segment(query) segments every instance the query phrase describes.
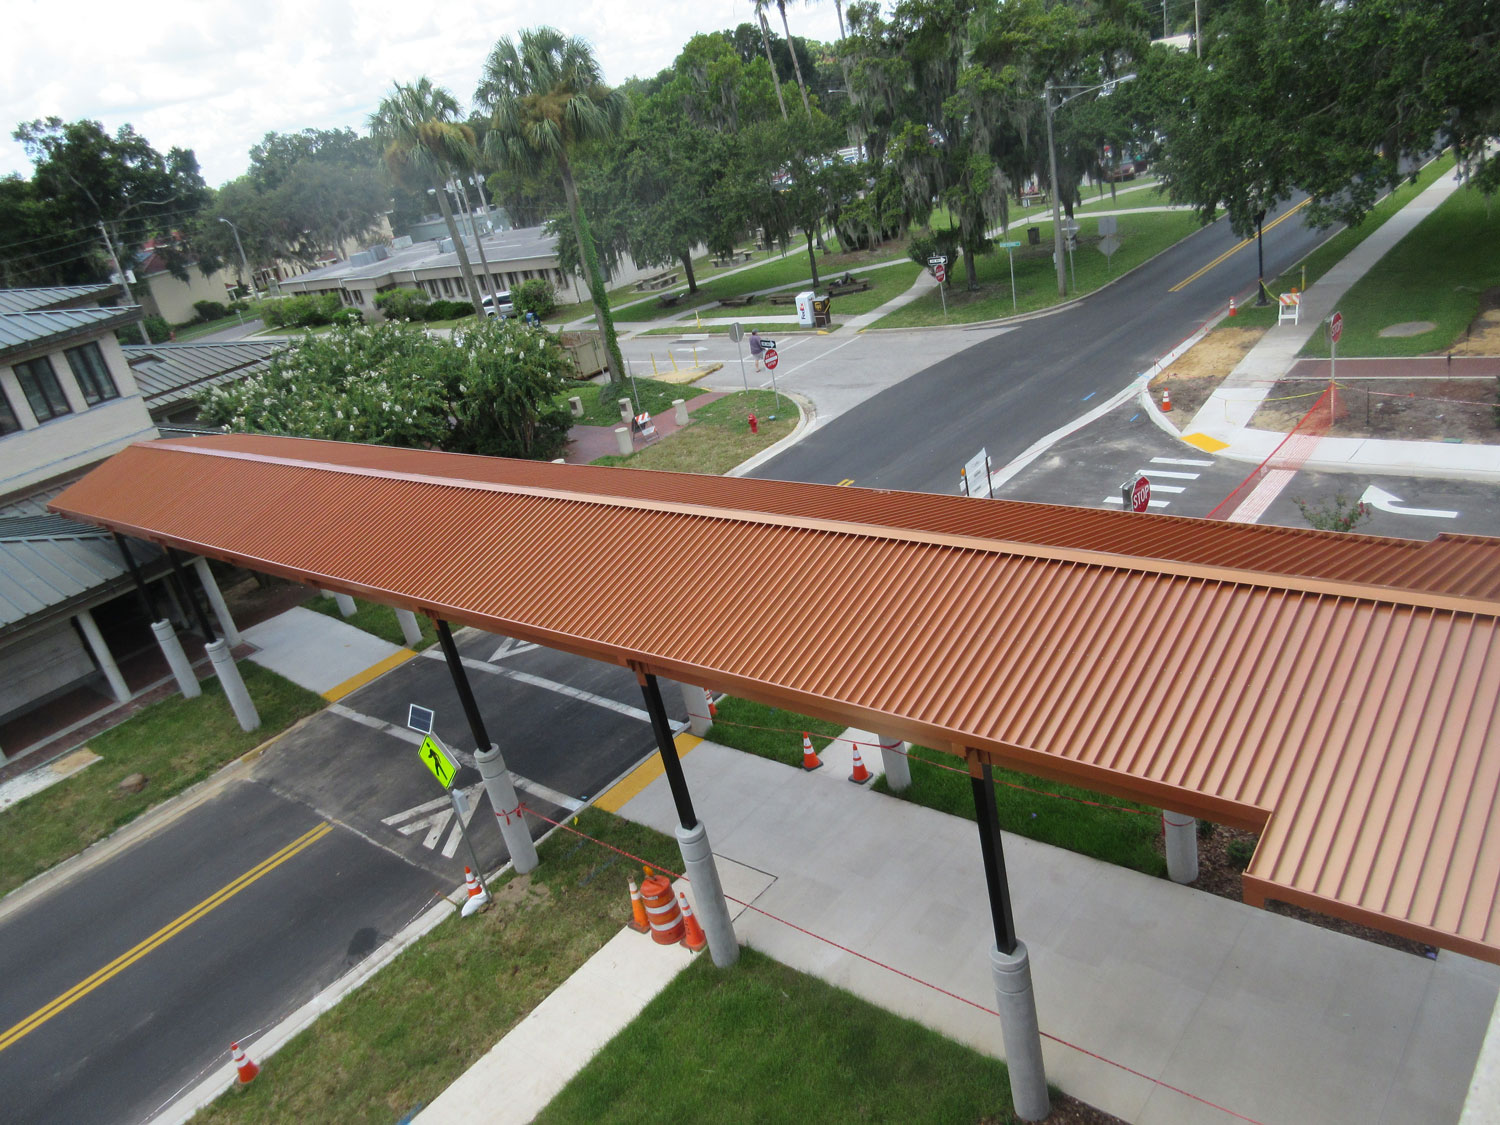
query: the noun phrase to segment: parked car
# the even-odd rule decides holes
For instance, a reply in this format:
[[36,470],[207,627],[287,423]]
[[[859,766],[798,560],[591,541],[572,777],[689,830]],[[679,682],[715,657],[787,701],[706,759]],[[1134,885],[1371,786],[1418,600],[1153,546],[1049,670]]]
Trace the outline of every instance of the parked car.
[[496,297],[486,293],[482,299],[482,305],[486,314],[492,317],[498,315],[504,318],[515,317],[516,313],[510,290],[498,292],[498,314],[496,310]]

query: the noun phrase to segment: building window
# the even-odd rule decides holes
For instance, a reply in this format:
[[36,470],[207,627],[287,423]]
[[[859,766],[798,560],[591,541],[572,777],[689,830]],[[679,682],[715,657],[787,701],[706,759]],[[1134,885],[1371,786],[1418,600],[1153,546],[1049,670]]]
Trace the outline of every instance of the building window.
[[0,435],[4,435],[17,432],[22,428],[7,397],[4,392],[0,389]]
[[119,391],[109,371],[101,350],[97,343],[91,342],[79,347],[67,350],[65,354],[81,389],[86,402],[91,406],[119,397]]
[[14,368],[17,378],[38,422],[42,423],[71,412],[64,393],[48,358],[43,356],[36,359],[15,364]]

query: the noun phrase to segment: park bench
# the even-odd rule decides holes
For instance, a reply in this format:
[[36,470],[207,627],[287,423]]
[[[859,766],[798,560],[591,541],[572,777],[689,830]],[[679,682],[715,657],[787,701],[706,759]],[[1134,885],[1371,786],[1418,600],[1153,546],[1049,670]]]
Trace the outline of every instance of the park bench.
[[776,305],[795,305],[796,301],[796,294],[792,293],[774,293],[768,295],[764,298],[767,302]]
[[676,285],[678,274],[674,271],[660,274],[640,280],[633,286],[637,292],[650,292]]
[[1278,294],[1278,325],[1288,321],[1294,324],[1299,323],[1300,305],[1301,295],[1295,292]]
[[738,296],[720,298],[719,303],[722,307],[733,308],[745,307],[751,304],[755,299],[755,294],[751,293]]
[[656,302],[659,307],[668,308],[676,306],[686,294],[685,291],[659,295]]
[[829,285],[825,294],[829,297],[840,297],[869,290],[873,286],[868,278],[861,278],[840,281]]
[[1044,205],[1048,200],[1046,191],[1037,191],[1035,192],[1022,192],[1020,198],[1023,208],[1027,208],[1033,204]]

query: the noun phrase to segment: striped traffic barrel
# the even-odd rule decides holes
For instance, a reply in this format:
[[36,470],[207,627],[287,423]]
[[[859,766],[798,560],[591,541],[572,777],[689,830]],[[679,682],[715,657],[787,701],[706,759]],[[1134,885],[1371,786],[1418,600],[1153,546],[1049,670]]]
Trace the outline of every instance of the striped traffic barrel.
[[661,875],[654,875],[644,880],[640,888],[653,938],[658,944],[675,944],[684,937],[684,923],[669,879]]

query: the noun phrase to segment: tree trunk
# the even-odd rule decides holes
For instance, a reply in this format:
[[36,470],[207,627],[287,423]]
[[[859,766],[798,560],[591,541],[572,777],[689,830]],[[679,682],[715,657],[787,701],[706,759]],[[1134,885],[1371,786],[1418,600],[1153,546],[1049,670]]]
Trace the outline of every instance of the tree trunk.
[[789,119],[778,75],[769,42],[769,27],[763,11],[758,9],[757,13],[761,27],[765,53],[770,66],[772,79],[781,113],[784,120]]
[[682,251],[679,257],[683,265],[688,287],[687,292],[694,295],[698,290],[691,255],[691,249]]
[[967,288],[971,291],[977,291],[979,287],[977,275],[976,255],[967,247],[963,247],[963,254],[965,262],[967,280]]
[[611,384],[623,385],[626,378],[625,366],[609,311],[608,300],[598,263],[597,256],[566,154],[558,152],[559,169],[572,221],[580,246],[596,319],[608,355]]
[[806,114],[811,120],[811,113],[808,95],[794,44],[791,37],[787,20],[785,0],[778,0],[778,7],[783,23],[787,45],[793,61],[795,74]]
[[447,198],[446,186],[440,186],[436,192],[442,216],[456,250],[462,275],[471,301],[477,316],[484,317],[482,298],[464,244]]
[[[490,271],[482,243],[482,234],[477,227],[477,219],[471,211],[469,215],[470,225],[476,239],[476,251],[480,262],[484,283],[481,287],[481,291],[488,291],[494,302],[494,311],[497,316],[501,315],[498,287],[495,284],[493,275]],[[481,209],[483,208],[483,194],[480,193]],[[466,205],[467,205],[467,192],[463,191]]]
[[812,287],[815,292],[820,282],[817,260],[812,232],[805,228],[804,233],[806,240],[809,259],[811,267]]

